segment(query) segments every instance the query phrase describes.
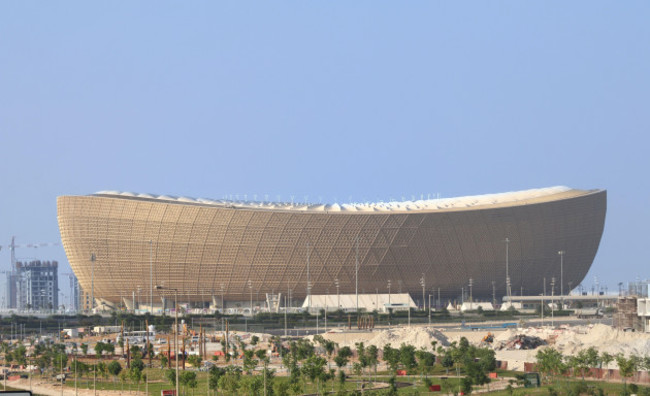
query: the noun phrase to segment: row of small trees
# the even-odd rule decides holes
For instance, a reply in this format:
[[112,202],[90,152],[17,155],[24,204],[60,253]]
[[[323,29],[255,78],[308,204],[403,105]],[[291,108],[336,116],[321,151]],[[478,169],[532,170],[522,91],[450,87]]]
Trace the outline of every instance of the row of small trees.
[[619,374],[623,380],[623,392],[627,394],[627,379],[633,376],[635,372],[641,370],[650,371],[650,357],[640,357],[636,355],[631,355],[627,357],[622,354],[612,355],[606,352],[599,353],[593,346],[587,349],[579,351],[576,355],[566,356],[554,348],[545,348],[539,351],[536,356],[537,366],[537,370],[543,374],[543,380],[547,382],[552,382],[556,381],[558,376],[565,375],[571,369],[575,375],[581,375],[584,382],[586,372],[592,369],[607,367],[612,361],[617,363]]
[[[381,361],[385,363],[391,377],[389,381],[390,386],[385,394],[396,394],[395,380],[398,370],[419,374],[423,383],[430,385],[428,375],[435,369],[438,353],[440,364],[448,370],[454,367],[457,375],[464,375],[461,381],[461,389],[467,394],[471,392],[473,386],[490,383],[487,373],[496,369],[495,351],[470,345],[467,339],[463,338],[457,343],[453,343],[447,348],[439,347],[435,341],[431,343],[431,349],[423,348],[418,349],[411,345],[402,344],[398,349],[387,343],[381,351],[374,345],[366,346],[362,343],[356,343],[356,361],[352,362],[355,353],[349,346],[339,347],[335,343],[320,336],[314,336],[315,344],[305,339],[292,341],[287,349],[279,347],[284,365],[288,370],[288,376],[286,380],[273,381],[274,373],[267,368],[268,359],[263,351],[244,351],[242,366],[230,365],[224,368],[211,367],[209,387],[215,391],[220,390],[232,394],[242,391],[252,395],[260,394],[266,387],[266,394],[282,396],[292,393],[297,395],[303,393],[305,381],[315,384],[318,394],[326,389],[321,385],[331,381],[331,391],[334,391],[335,382],[339,382],[339,394],[350,394],[345,389],[346,374],[344,370],[352,361],[351,371],[359,378],[366,376],[367,381],[371,383],[373,372],[376,379],[378,365]],[[264,363],[262,375],[254,376],[250,375],[260,362]],[[316,345],[323,351],[323,356],[318,356]],[[338,373],[332,366],[332,362],[338,369]]]

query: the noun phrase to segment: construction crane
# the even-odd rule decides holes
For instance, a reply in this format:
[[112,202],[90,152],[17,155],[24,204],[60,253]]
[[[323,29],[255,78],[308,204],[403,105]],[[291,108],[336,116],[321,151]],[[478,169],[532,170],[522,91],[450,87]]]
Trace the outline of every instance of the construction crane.
[[11,273],[15,273],[16,268],[16,264],[15,249],[18,248],[36,248],[52,246],[59,246],[59,243],[34,243],[15,245],[15,236],[12,236],[11,244],[4,246],[0,245],[0,251],[3,248],[8,248],[11,253]]

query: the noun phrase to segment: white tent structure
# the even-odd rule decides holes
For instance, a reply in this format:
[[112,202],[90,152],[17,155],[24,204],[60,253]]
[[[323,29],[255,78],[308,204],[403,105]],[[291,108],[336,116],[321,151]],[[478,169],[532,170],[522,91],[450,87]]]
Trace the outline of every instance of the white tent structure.
[[[358,294],[358,307],[360,311],[371,312],[375,310],[382,313],[388,312],[389,307],[394,311],[405,310],[409,307],[417,310],[417,306],[408,293],[392,293],[390,294]],[[330,313],[339,309],[349,312],[355,312],[357,307],[357,294],[330,294],[328,295],[313,295],[306,297],[302,305],[302,308],[311,312],[318,310],[325,309]]]

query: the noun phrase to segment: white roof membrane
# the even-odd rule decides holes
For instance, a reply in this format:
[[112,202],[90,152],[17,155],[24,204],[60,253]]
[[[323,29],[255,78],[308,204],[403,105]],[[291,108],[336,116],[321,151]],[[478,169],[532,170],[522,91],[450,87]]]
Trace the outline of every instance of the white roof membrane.
[[551,187],[525,190],[521,191],[451,198],[365,203],[333,203],[329,204],[315,203],[301,203],[239,200],[225,200],[168,196],[170,195],[141,194],[129,192],[111,191],[100,191],[94,194],[98,196],[107,196],[125,198],[148,199],[186,203],[192,203],[245,209],[290,210],[296,211],[325,212],[393,212],[416,211],[430,211],[462,209],[484,206],[489,206],[505,204],[511,204],[563,193],[574,190],[565,186]]

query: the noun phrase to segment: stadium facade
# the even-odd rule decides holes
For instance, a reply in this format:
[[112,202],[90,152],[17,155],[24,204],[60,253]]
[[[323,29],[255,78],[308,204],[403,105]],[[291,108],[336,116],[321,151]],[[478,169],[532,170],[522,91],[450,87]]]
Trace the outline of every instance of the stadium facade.
[[[264,300],[266,293],[289,293],[297,300],[311,294],[355,293],[355,271],[358,263],[358,293],[387,293],[389,280],[393,292],[410,292],[415,299],[422,295],[422,282],[427,294],[441,294],[443,300],[458,298],[472,279],[473,299],[492,300],[493,290],[499,298],[506,293],[506,250],[513,294],[539,295],[544,289],[544,278],[549,295],[551,278],[556,278],[555,293],[577,287],[586,275],[595,257],[603,231],[606,212],[606,191],[552,187],[524,191],[456,198],[367,204],[305,204],[198,199],[105,191],[86,196],[60,196],[57,201],[60,232],[67,257],[84,291],[93,294],[98,301],[113,306],[132,299],[137,292],[139,301],[148,301],[152,284],[178,290],[178,300],[204,306],[210,302]],[[564,251],[562,266],[559,251]]]

